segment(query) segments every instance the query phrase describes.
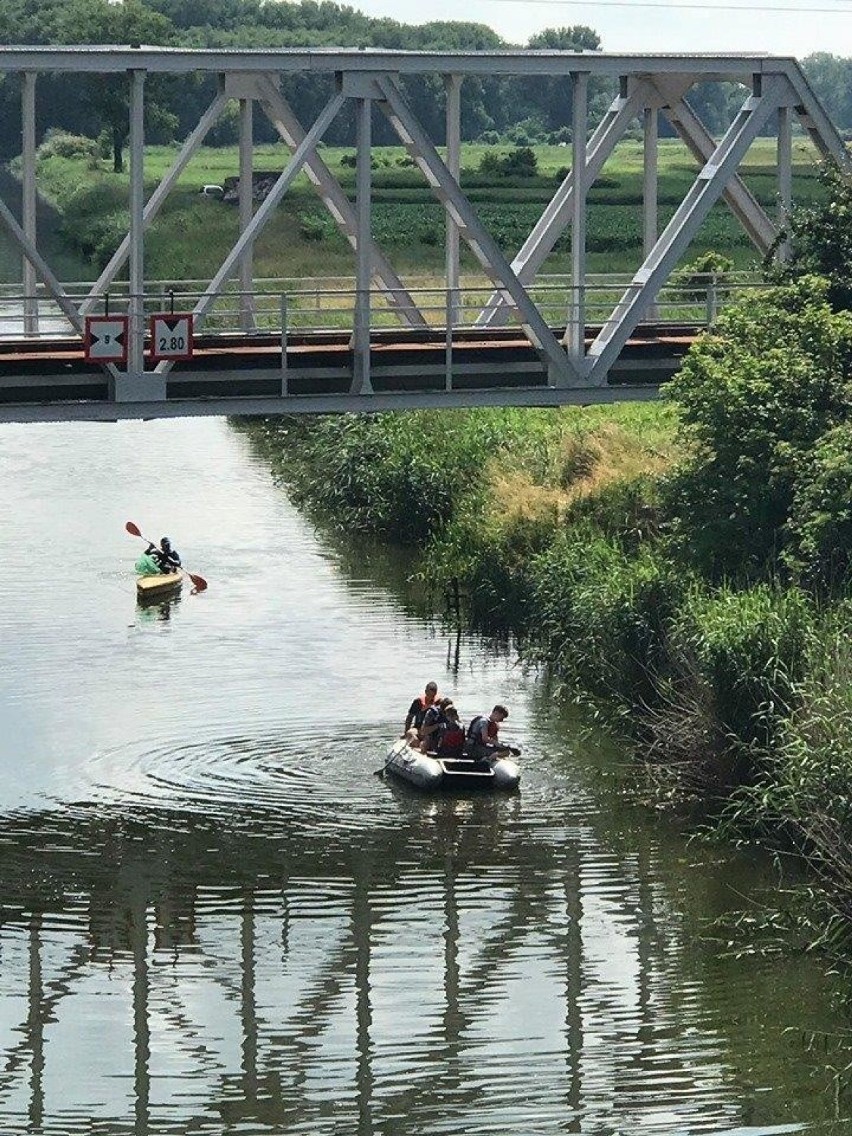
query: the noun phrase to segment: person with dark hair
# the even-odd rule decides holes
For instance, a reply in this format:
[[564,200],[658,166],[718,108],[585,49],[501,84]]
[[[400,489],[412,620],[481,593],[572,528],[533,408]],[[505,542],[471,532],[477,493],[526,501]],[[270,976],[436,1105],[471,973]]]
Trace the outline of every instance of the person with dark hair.
[[418,696],[412,701],[405,719],[402,737],[407,738],[412,746],[418,746],[420,741],[420,728],[427,710],[434,704],[437,697],[438,687],[436,682],[431,681],[426,684],[423,694]]
[[483,714],[475,716],[468,727],[466,746],[467,752],[470,757],[479,760],[491,758],[501,752],[507,752],[509,747],[500,745],[498,739],[500,725],[508,716],[508,709],[501,704],[496,704],[488,717]]
[[181,560],[179,554],[171,545],[170,539],[164,535],[161,539],[159,548],[151,542],[145,552],[157,563],[161,573],[175,573],[181,568]]
[[424,753],[432,752],[436,749],[448,720],[446,715],[449,708],[453,708],[453,701],[447,697],[441,697],[425,712],[420,729],[420,750]]

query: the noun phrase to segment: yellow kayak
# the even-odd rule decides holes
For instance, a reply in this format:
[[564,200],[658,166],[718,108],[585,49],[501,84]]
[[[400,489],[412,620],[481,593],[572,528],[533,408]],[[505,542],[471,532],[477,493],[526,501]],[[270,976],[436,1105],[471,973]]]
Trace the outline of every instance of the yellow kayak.
[[170,573],[161,573],[154,575],[144,575],[137,577],[136,583],[137,591],[137,598],[142,599],[158,596],[178,590],[182,586],[184,575],[181,570]]

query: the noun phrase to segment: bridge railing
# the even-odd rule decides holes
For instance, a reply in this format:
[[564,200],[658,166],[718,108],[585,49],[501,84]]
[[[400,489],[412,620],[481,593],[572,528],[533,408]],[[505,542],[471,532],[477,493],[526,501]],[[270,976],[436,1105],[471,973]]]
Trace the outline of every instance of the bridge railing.
[[[216,296],[204,319],[204,332],[208,335],[230,336],[253,333],[298,335],[353,331],[358,297],[353,278],[261,279],[250,292],[241,292],[235,284]],[[745,273],[703,274],[682,272],[661,289],[656,300],[643,317],[642,324],[712,326],[718,314],[733,298],[766,285],[753,275]],[[493,284],[483,277],[463,277],[458,290],[448,291],[442,279],[422,277],[406,282],[405,295],[413,300],[429,327],[452,334],[474,327],[493,291]],[[19,285],[0,285],[0,340],[49,339],[76,334],[54,300],[39,286],[34,297],[23,296]],[[601,274],[587,277],[584,293],[587,326],[593,327],[604,322],[639,286],[627,275]],[[145,284],[144,307],[146,314],[192,311],[206,293],[205,281],[152,281]],[[527,290],[547,323],[556,330],[564,327],[573,289],[568,276],[542,274]],[[372,289],[370,294],[371,330],[399,327],[399,315],[387,290]],[[105,295],[96,298],[92,314],[127,313],[130,299],[126,283],[116,282]],[[89,296],[90,285],[76,282],[65,287],[70,299],[77,305]],[[510,327],[516,322],[512,311],[503,322]]]

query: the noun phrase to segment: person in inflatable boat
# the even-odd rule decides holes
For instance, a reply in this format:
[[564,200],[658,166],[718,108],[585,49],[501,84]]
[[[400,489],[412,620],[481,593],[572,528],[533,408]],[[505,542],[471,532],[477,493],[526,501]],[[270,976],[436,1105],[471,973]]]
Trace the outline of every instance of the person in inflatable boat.
[[431,681],[426,684],[423,694],[416,697],[412,702],[407,713],[401,737],[406,738],[413,747],[418,747],[421,740],[420,731],[426,712],[435,703],[438,693],[437,682]]
[[468,727],[466,747],[469,756],[478,760],[490,759],[511,752],[511,747],[500,744],[498,737],[500,726],[509,714],[507,707],[497,703],[488,716],[482,714],[475,716]]

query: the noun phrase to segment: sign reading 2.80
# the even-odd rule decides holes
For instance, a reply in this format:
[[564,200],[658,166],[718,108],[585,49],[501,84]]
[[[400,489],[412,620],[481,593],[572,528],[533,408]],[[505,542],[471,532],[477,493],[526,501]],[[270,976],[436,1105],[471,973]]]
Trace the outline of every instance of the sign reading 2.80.
[[192,358],[193,350],[193,313],[174,313],[172,314],[158,314],[150,317],[150,356],[153,361],[172,360],[186,360]]

